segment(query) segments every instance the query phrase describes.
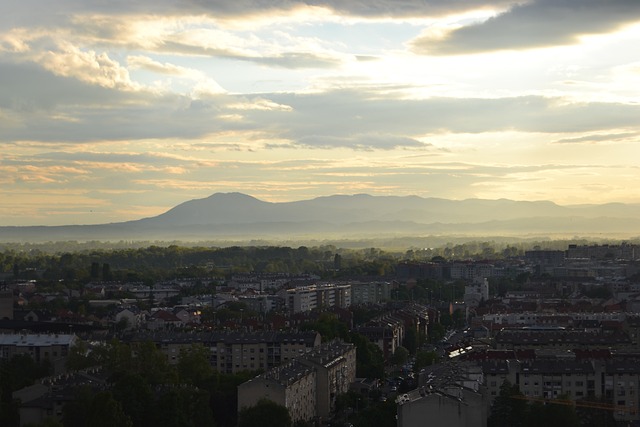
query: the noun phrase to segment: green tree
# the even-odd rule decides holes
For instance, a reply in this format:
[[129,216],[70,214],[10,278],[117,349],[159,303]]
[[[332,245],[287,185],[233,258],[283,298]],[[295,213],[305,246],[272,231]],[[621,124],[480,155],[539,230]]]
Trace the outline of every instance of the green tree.
[[66,363],[67,370],[79,370],[98,365],[99,362],[96,358],[96,352],[90,351],[89,346],[85,341],[79,340],[69,351]]
[[402,365],[406,363],[408,359],[409,353],[409,352],[405,347],[401,346],[395,350],[395,351],[392,357],[392,363],[396,365]]
[[179,376],[181,381],[188,384],[200,385],[201,384],[213,375],[213,369],[209,361],[209,355],[210,351],[199,342],[198,344],[194,344],[188,349],[181,349],[179,356],[177,367]]
[[491,408],[490,415],[487,421],[487,427],[519,427],[524,426],[527,410],[527,402],[521,398],[522,396],[517,385],[513,385],[506,379],[501,386],[499,395],[495,398]]
[[600,397],[587,397],[576,401],[576,412],[580,421],[580,425],[586,427],[615,427],[617,424],[613,416],[614,411],[610,410],[607,406],[612,404],[611,400],[606,399],[604,396]]
[[121,403],[115,400],[110,392],[99,392],[94,397],[91,404],[89,416],[87,420],[87,425],[93,427],[133,427],[131,420],[124,412]]
[[89,415],[94,394],[93,390],[88,386],[82,386],[74,390],[74,399],[66,403],[63,408],[63,423],[65,427],[87,427],[87,422]]
[[408,350],[410,354],[415,354],[419,344],[418,341],[418,333],[416,328],[411,327],[406,330],[402,345]]
[[209,404],[209,393],[205,391],[189,387],[181,387],[168,390],[159,397],[153,418],[155,419],[154,426],[159,427],[189,427],[214,426],[213,416]]
[[241,409],[238,415],[238,427],[292,427],[292,421],[289,412],[285,407],[266,399],[262,399],[254,406]]
[[113,397],[122,404],[123,411],[129,416],[134,426],[138,427],[153,426],[151,414],[153,413],[154,401],[154,394],[152,389],[146,380],[140,374],[129,373],[117,379],[112,388]]
[[340,338],[344,340],[349,340],[349,330],[347,325],[343,322],[339,320],[335,314],[326,312],[321,314],[318,320],[314,322],[308,322],[300,326],[301,331],[308,330],[317,331],[322,337],[322,341],[329,341],[335,338]]
[[50,417],[48,418],[47,418],[41,422],[37,423],[27,423],[22,426],[24,427],[64,427],[62,423],[54,418]]
[[384,379],[384,357],[380,348],[363,335],[354,332],[351,335],[350,340],[356,347],[356,376],[359,377]]
[[395,400],[390,399],[385,402],[379,402],[368,407],[364,411],[360,411],[353,420],[354,427],[384,427],[395,426],[397,423],[396,416],[397,410]]
[[432,351],[427,351],[421,350],[417,352],[415,361],[414,366],[414,371],[419,372],[423,368],[430,365],[434,364],[437,360],[437,354]]

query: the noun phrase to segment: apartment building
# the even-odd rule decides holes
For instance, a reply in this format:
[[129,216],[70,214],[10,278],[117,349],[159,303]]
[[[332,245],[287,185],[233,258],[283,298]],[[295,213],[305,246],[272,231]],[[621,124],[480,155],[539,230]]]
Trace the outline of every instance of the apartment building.
[[357,332],[367,337],[370,341],[374,343],[382,350],[385,360],[390,360],[397,348],[401,346],[405,333],[405,324],[402,319],[391,314],[388,314],[372,320],[363,325],[356,328]]
[[356,283],[351,283],[351,299],[353,305],[370,304],[386,301],[390,299],[391,285],[389,282],[358,282]]
[[486,390],[483,384],[483,374],[480,368],[472,365],[444,364],[437,366],[433,366],[431,371],[421,376],[419,389],[397,396],[397,427],[420,427],[426,425],[457,427],[486,427],[489,406],[487,401]]
[[336,397],[340,394],[346,393],[349,389],[350,385],[355,381],[356,367],[356,350],[353,344],[344,342],[339,340],[335,340],[315,348],[298,359],[301,363],[313,368],[317,372],[316,379],[316,415],[323,418],[328,416],[335,409]]
[[210,363],[217,371],[227,373],[235,373],[248,370],[266,370],[290,361],[321,345],[321,336],[315,332],[257,332],[253,333],[237,332],[211,332],[213,333],[155,334],[151,335],[141,334],[137,335],[134,341],[142,341],[151,340],[166,356],[170,364],[178,363],[181,351],[188,351],[192,344],[201,344],[210,351]]
[[30,334],[23,333],[19,334],[0,334],[0,359],[10,359],[17,355],[25,354],[31,357],[35,361],[39,363],[48,360],[51,362],[55,373],[58,374],[65,371],[65,362],[71,348],[77,343],[78,339],[74,334]]
[[351,286],[347,284],[317,284],[315,285],[304,286],[288,289],[282,289],[276,294],[283,298],[285,308],[291,313],[307,312],[317,308],[328,307],[348,308],[352,303],[351,296]]
[[294,422],[298,420],[309,420],[315,417],[326,418],[334,411],[337,396],[347,392],[351,384],[355,381],[356,357],[355,345],[336,340],[324,344],[282,366],[273,368],[264,374],[258,376],[238,386],[238,409],[253,406],[262,398],[267,398],[288,408]]
[[515,350],[531,348],[538,349],[570,350],[577,349],[607,349],[612,348],[623,349],[632,347],[632,342],[628,333],[622,331],[609,333],[595,332],[589,332],[582,330],[567,330],[560,328],[549,329],[544,327],[532,327],[532,329],[503,329],[495,336],[495,344],[497,349],[508,350]]
[[574,400],[603,397],[610,402],[616,420],[621,422],[640,421],[639,405],[640,365],[637,360],[614,359],[608,360],[581,360],[568,358],[566,354],[561,356],[540,360],[494,360],[481,363],[489,395],[490,403],[500,392],[500,387],[505,380],[518,386],[524,397],[536,400],[564,397]]
[[287,408],[293,422],[310,420],[316,415],[316,370],[311,367],[294,360],[270,370],[238,386],[238,410],[256,405],[262,399],[267,399]]

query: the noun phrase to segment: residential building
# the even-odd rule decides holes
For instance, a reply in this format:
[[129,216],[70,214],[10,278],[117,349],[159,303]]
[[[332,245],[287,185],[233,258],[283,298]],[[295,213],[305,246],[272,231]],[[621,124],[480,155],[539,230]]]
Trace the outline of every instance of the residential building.
[[238,410],[254,406],[262,399],[267,399],[287,408],[293,422],[311,420],[316,414],[316,369],[295,360],[270,370],[238,386]]
[[386,301],[390,299],[391,285],[389,282],[381,282],[373,281],[371,282],[363,282],[351,283],[351,301],[353,305],[370,304]]
[[293,420],[309,420],[316,417],[327,418],[335,409],[336,399],[338,395],[348,392],[351,385],[355,380],[356,358],[355,345],[336,340],[321,345],[289,362],[280,366],[271,368],[269,371],[242,384],[238,388],[238,406],[239,410],[245,407],[253,406],[262,398],[267,398],[288,408]]
[[302,286],[294,288],[280,290],[277,294],[283,298],[285,308],[291,313],[307,312],[317,308],[327,308],[332,307],[347,308],[352,304],[351,297],[351,286],[347,284],[315,284],[317,285]]
[[209,349],[211,365],[219,372],[230,373],[251,370],[267,370],[293,360],[321,345],[321,336],[315,332],[257,332],[253,333],[239,332],[216,332],[207,333],[169,333],[139,334],[132,340],[137,341],[152,340],[165,355],[170,364],[178,363],[181,351],[188,351],[193,344],[200,344]]
[[29,356],[35,361],[39,363],[48,360],[51,362],[55,373],[61,373],[65,371],[65,362],[71,348],[77,343],[78,339],[74,334],[28,334],[23,333],[19,334],[0,334],[0,359],[10,359],[16,355],[25,354]]
[[301,363],[313,368],[316,370],[316,415],[322,418],[328,417],[335,408],[336,398],[339,395],[348,392],[351,384],[355,381],[356,367],[356,350],[354,345],[350,343],[346,343],[339,340],[334,340],[315,348],[298,359]]
[[417,427],[424,426],[427,419],[429,425],[454,427],[486,427],[488,412],[488,405],[483,373],[479,368],[469,364],[464,365],[447,363],[439,366],[433,366],[431,371],[421,377],[419,389],[397,396],[397,427]]

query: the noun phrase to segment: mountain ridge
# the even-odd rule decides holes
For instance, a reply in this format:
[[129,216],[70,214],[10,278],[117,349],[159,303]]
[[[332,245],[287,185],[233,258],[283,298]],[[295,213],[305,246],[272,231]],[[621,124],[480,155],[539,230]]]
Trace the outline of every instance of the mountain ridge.
[[250,239],[265,237],[274,237],[285,239],[309,235],[326,236],[334,234],[360,237],[384,234],[460,234],[479,235],[485,233],[513,235],[540,234],[585,234],[599,235],[609,233],[629,235],[640,234],[640,204],[610,203],[561,206],[551,201],[519,201],[507,199],[471,199],[457,200],[411,196],[376,196],[365,194],[324,196],[311,199],[287,202],[267,202],[243,193],[216,193],[204,198],[188,200],[156,216],[123,222],[89,225],[10,227],[0,227],[0,241],[86,240],[145,239],[163,238],[200,240],[227,237]]

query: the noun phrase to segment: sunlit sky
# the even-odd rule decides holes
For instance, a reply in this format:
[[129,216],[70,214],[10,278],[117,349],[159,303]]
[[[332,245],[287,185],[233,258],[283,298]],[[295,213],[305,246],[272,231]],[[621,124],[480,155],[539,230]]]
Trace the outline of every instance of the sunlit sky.
[[107,0],[2,0],[0,10],[0,225],[48,225],[116,222],[157,215],[182,202],[220,192],[241,192],[272,202],[299,200],[334,194],[411,195],[457,199],[551,200],[559,204],[640,202],[640,0],[436,0],[324,0],[300,2],[293,0]]

